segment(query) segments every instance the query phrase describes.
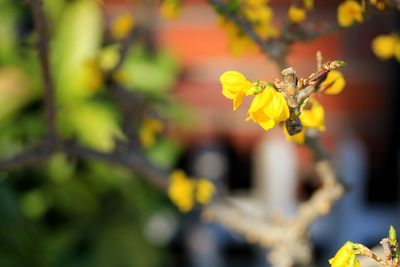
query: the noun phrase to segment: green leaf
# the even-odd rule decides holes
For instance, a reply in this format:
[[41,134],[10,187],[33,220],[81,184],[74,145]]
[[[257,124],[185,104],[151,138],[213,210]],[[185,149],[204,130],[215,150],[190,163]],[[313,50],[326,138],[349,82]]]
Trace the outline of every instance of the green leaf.
[[88,76],[86,63],[94,59],[100,46],[103,28],[102,29],[103,22],[101,12],[98,1],[92,0],[78,0],[72,2],[66,6],[55,31],[55,37],[52,44],[52,55],[56,88],[57,90],[57,100],[61,103],[69,103],[78,101],[93,95],[94,92],[88,88]]
[[97,150],[107,152],[113,150],[117,139],[122,140],[125,138],[117,122],[117,118],[109,107],[104,104],[89,101],[85,101],[72,105],[66,107],[60,111],[59,117],[61,130],[65,136],[70,138],[75,137],[82,143]]
[[130,52],[122,67],[123,72],[126,74],[126,79],[124,82],[128,89],[135,90],[150,94],[158,94],[168,92],[175,83],[176,81],[176,76],[178,69],[178,65],[175,59],[170,55],[164,52],[153,55],[148,53],[143,47],[134,47]]

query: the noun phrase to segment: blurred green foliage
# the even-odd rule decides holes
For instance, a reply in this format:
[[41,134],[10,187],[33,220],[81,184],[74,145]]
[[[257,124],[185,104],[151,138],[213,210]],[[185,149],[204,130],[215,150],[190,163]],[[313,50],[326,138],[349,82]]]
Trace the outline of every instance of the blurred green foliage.
[[[165,259],[165,250],[152,244],[145,237],[143,229],[150,217],[161,211],[173,209],[166,198],[139,176],[123,168],[94,161],[72,159],[58,153],[48,161],[32,167],[0,173],[0,266],[18,267],[27,266],[86,266],[128,266],[142,267],[160,266]],[[44,7],[49,20],[52,73],[56,88],[57,127],[63,137],[76,140],[82,144],[100,151],[109,152],[115,148],[116,140],[126,141],[120,125],[122,115],[111,100],[109,89],[101,80],[101,72],[93,71],[93,63],[106,64],[108,69],[115,61],[119,47],[117,43],[104,45],[104,17],[98,0],[44,0]],[[25,1],[0,0],[0,92],[0,156],[4,158],[16,154],[42,138],[44,130],[41,71],[35,46],[37,35],[33,29],[31,13]],[[122,69],[127,75],[124,85],[133,92],[142,94],[148,101],[153,109],[162,113],[164,117],[182,116],[182,107],[176,104],[168,94],[175,81],[178,70],[177,62],[165,52],[148,52],[145,46],[139,45],[130,51]],[[177,143],[163,135],[146,153],[152,161],[160,166],[168,168],[174,165],[180,151]]]

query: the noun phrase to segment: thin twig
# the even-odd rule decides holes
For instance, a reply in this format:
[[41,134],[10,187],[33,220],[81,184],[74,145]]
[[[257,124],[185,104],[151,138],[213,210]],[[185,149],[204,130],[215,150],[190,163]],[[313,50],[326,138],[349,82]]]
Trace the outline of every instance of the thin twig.
[[44,86],[44,109],[46,124],[46,137],[50,143],[55,142],[57,136],[56,133],[55,119],[56,115],[54,95],[55,93],[53,81],[51,74],[49,56],[49,33],[48,33],[46,17],[43,11],[43,4],[42,0],[31,0],[31,5],[33,14],[33,18],[35,29],[38,35],[38,39],[37,46],[42,73]]
[[138,152],[138,151],[126,153],[113,152],[109,153],[100,152],[80,145],[72,142],[59,143],[61,144],[49,143],[43,143],[31,149],[10,158],[0,161],[0,170],[7,170],[34,165],[38,163],[46,161],[56,153],[63,153],[70,156],[85,159],[94,159],[103,161],[110,164],[118,165],[127,167],[131,171],[141,174],[158,189],[165,191],[168,185],[168,174],[166,170],[157,167],[153,164],[143,155]]
[[367,247],[363,245],[358,243],[357,246],[356,250],[358,255],[363,255],[368,257],[374,260],[378,263],[383,266],[389,266],[388,261],[380,257]]
[[81,146],[77,144],[66,143],[61,150],[66,154],[75,157],[79,157],[85,159],[94,159],[103,161],[107,163],[118,165],[126,167],[132,171],[144,175],[146,179],[150,182],[157,188],[163,191],[165,191],[168,186],[168,174],[166,170],[157,167],[148,160],[145,156],[141,154],[137,151],[133,152],[132,150],[129,154],[121,153],[105,153],[101,152]]

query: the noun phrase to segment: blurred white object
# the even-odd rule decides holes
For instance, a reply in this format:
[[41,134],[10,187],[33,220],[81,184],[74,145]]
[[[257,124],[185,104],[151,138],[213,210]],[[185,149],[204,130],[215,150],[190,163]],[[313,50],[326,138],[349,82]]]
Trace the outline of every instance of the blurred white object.
[[286,140],[280,129],[274,129],[265,136],[256,147],[254,158],[254,191],[257,198],[265,207],[264,211],[268,214],[272,214],[276,212],[286,216],[292,215],[296,212],[297,202],[295,192],[297,182],[298,166],[296,151],[294,145]]

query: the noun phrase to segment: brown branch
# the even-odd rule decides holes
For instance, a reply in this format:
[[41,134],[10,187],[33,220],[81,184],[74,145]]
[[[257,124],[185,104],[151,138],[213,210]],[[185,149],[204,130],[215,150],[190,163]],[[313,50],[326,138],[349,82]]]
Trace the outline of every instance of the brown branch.
[[355,250],[358,255],[361,255],[366,256],[374,260],[378,263],[383,266],[390,266],[389,262],[387,260],[383,259],[380,257],[367,247],[361,244],[357,243],[356,246]]
[[258,45],[263,53],[275,62],[280,70],[281,70],[287,67],[286,58],[287,53],[291,44],[298,41],[304,42],[312,40],[340,29],[340,26],[336,23],[328,24],[318,29],[309,23],[303,26],[289,22],[289,21],[284,22],[280,37],[268,39],[263,39],[254,31],[252,23],[247,19],[235,12],[229,11],[227,9],[227,4],[220,0],[209,0],[209,3],[218,10],[224,10],[223,15],[228,19],[234,23],[252,40]]
[[107,163],[123,166],[134,172],[144,175],[154,186],[161,190],[165,191],[168,186],[168,172],[165,170],[157,167],[148,160],[145,156],[141,154],[137,151],[131,151],[127,153],[105,153],[101,152],[81,146],[77,144],[71,143],[65,143],[62,148],[62,152],[68,155],[85,159],[94,159],[103,161]]
[[46,17],[43,11],[43,4],[42,0],[31,0],[31,5],[33,16],[33,20],[36,31],[38,35],[38,39],[37,46],[42,73],[43,80],[44,86],[44,109],[46,124],[46,138],[51,142],[55,142],[56,138],[56,132],[55,119],[56,115],[54,95],[55,93],[53,81],[51,76],[49,56],[49,33],[48,33]]
[[24,167],[33,165],[37,163],[42,162],[50,158],[54,151],[50,144],[46,143],[43,143],[36,146],[29,150],[20,153],[12,157],[0,161],[0,170],[7,170]]
[[104,153],[80,145],[73,142],[66,142],[62,143],[43,143],[38,145],[31,149],[10,158],[6,159],[0,161],[0,170],[7,170],[29,166],[31,166],[49,159],[56,153],[63,153],[70,156],[85,159],[93,159],[103,161],[110,164],[123,166],[134,172],[144,175],[155,187],[163,191],[165,191],[168,185],[168,173],[166,170],[159,168],[150,162],[145,156],[136,151],[129,151],[128,153],[118,152]]

